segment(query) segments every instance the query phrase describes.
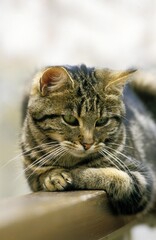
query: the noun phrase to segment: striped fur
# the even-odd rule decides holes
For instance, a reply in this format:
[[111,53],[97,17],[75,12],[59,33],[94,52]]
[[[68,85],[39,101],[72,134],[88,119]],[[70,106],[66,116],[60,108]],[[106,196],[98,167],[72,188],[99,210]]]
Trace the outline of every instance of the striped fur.
[[[107,69],[102,69],[88,68],[84,65],[79,66],[63,66],[49,67],[38,73],[34,79],[31,88],[27,110],[22,133],[21,144],[26,177],[30,186],[33,191],[60,191],[74,189],[100,189],[106,191],[110,200],[110,203],[114,212],[122,214],[131,214],[148,211],[154,203],[156,190],[155,183],[155,168],[154,163],[156,155],[155,145],[156,137],[156,126],[150,115],[130,86],[124,87],[133,70],[122,72],[118,72]],[[122,97],[124,90],[124,99]]]

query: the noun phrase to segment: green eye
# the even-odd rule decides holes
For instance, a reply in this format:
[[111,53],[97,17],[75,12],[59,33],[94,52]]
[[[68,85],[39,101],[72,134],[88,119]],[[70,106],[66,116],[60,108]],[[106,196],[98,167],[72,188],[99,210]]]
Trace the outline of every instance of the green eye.
[[108,123],[109,119],[108,117],[103,117],[99,119],[96,121],[96,127],[100,127],[106,125]]
[[64,115],[62,116],[64,121],[68,124],[72,126],[78,126],[79,125],[79,121],[78,123],[77,117],[76,119],[73,115]]

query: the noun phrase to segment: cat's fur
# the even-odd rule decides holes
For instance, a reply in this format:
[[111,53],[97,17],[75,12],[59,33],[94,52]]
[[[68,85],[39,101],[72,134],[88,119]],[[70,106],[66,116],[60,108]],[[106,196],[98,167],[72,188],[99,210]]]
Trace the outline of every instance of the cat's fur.
[[113,71],[106,69],[87,68],[84,64],[80,66],[62,66],[48,67],[38,73],[33,80],[27,111],[23,127],[21,145],[23,153],[23,157],[26,177],[30,186],[33,191],[61,191],[73,189],[98,189],[106,191],[111,205],[115,212],[122,214],[131,214],[149,210],[154,203],[156,191],[155,180],[156,142],[156,126],[149,112],[129,85],[126,85],[127,79],[133,74],[134,70],[122,71]]

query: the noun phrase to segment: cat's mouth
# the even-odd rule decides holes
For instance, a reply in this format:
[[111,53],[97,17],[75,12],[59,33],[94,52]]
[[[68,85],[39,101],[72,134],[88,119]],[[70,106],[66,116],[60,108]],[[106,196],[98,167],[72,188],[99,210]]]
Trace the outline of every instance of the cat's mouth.
[[91,144],[83,144],[83,145],[79,143],[74,143],[67,141],[63,141],[61,144],[61,145],[65,150],[67,153],[76,157],[86,157],[88,155],[93,154],[98,152],[103,148],[103,144],[102,143],[98,144],[95,143]]

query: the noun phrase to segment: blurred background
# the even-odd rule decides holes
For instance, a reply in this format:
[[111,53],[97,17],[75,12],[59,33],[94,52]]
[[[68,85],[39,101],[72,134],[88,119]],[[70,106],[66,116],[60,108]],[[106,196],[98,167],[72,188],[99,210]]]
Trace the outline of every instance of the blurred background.
[[[19,154],[20,154],[19,143],[21,128],[21,103],[24,92],[32,78],[33,74],[41,67],[48,65],[67,64],[77,64],[84,63],[89,66],[107,67],[117,69],[122,69],[134,66],[138,68],[148,69],[152,69],[156,67],[156,0],[93,0],[79,0],[75,1],[71,0],[11,0],[1,0],[0,3],[0,198],[4,198],[24,194],[30,192],[23,176],[22,167]],[[147,233],[150,240],[155,239],[156,233],[156,228],[141,227],[133,230],[133,239],[147,239]],[[145,233],[141,238],[137,238],[141,232]]]

